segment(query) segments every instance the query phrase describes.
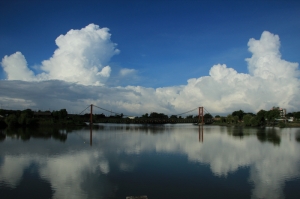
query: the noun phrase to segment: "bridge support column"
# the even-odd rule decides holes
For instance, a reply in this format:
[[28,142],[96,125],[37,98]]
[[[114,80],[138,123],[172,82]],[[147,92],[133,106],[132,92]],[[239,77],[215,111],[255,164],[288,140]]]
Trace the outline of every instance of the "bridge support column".
[[200,124],[200,120],[201,120],[201,124],[205,123],[204,122],[203,113],[203,107],[199,107],[199,120],[198,120]]
[[90,109],[90,125],[94,124],[93,123],[93,104],[89,105],[91,106]]

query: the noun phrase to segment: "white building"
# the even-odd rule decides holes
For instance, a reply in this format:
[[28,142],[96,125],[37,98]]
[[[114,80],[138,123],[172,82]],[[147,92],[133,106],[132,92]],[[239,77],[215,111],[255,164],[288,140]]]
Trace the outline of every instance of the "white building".
[[286,109],[278,107],[274,107],[270,110],[279,110],[280,112],[280,117],[285,117],[286,115]]

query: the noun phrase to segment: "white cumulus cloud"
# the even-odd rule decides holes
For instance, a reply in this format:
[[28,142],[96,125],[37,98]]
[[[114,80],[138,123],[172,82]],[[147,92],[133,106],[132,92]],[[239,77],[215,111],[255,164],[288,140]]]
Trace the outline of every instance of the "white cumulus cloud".
[[250,74],[259,77],[266,79],[279,78],[285,78],[298,77],[299,75],[298,67],[298,63],[292,63],[281,59],[281,54],[279,50],[280,46],[280,41],[278,35],[274,35],[268,31],[264,31],[261,36],[260,40],[250,39],[248,43],[250,53],[253,53],[252,57],[245,60],[248,62],[248,67]]
[[[234,69],[228,67],[224,64],[219,64],[215,65],[210,69],[209,76],[189,79],[187,85],[183,86],[181,90],[173,96],[172,104],[176,107],[182,107],[187,108],[184,102],[189,102],[189,104],[201,104],[207,107],[212,112],[232,112],[233,110],[244,109],[248,111],[258,111],[261,109],[269,110],[273,105],[284,107],[290,110],[299,110],[300,105],[296,99],[300,97],[299,92],[300,83],[298,78],[299,76],[298,63],[293,63],[283,60],[279,51],[280,43],[278,35],[265,31],[259,40],[251,38],[248,43],[249,50],[252,54],[251,58],[246,59],[248,64],[249,74],[239,73]],[[163,95],[174,88],[163,88],[164,92],[159,92]]]
[[44,72],[40,74],[35,75],[28,67],[24,56],[19,51],[9,56],[5,56],[2,60],[2,66],[7,74],[7,80],[22,80],[26,81],[49,80],[53,79],[57,80],[61,80],[69,82],[76,82],[85,85],[102,85],[110,75],[111,70],[110,66],[106,66],[111,57],[119,53],[119,51],[116,46],[110,39],[111,35],[108,28],[101,28],[97,25],[93,24],[89,24],[88,26],[79,30],[70,30],[64,35],[60,35],[55,41],[58,47],[52,56],[49,60],[44,60],[39,68]]
[[27,62],[24,56],[21,52],[17,52],[9,56],[5,56],[3,59],[1,64],[4,70],[7,74],[8,79],[11,80],[20,80],[29,81],[35,79],[34,74],[27,66]]

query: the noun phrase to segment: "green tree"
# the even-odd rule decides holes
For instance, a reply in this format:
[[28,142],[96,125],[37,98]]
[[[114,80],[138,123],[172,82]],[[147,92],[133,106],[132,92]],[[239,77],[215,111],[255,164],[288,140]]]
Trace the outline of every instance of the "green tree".
[[66,110],[67,109],[62,109],[59,111],[60,119],[65,119],[66,118],[68,114]]
[[143,115],[142,114],[142,118],[148,118],[149,116],[149,114],[147,113]]
[[5,121],[6,123],[9,127],[18,126],[18,119],[16,115],[14,114],[10,114],[6,119],[5,117]]
[[177,115],[172,115],[171,114],[170,119],[177,119]]
[[28,119],[28,114],[25,112],[21,113],[21,114],[18,119],[18,123],[21,125],[25,126],[26,124],[26,119]]
[[59,111],[53,111],[52,113],[52,117],[57,120],[58,119],[63,120],[61,119],[66,119],[68,114],[66,110],[67,109],[62,109]]
[[203,116],[205,120],[206,119],[212,119],[213,117],[211,114],[207,113]]
[[272,109],[274,110],[267,111],[265,114],[268,124],[270,124],[274,125],[275,123],[275,119],[280,117],[280,111],[277,109]]
[[288,113],[287,112],[286,117],[294,117],[294,113]]
[[249,126],[251,125],[251,120],[252,116],[249,114],[247,114],[243,116],[244,125]]
[[223,117],[220,118],[220,122],[222,123],[226,123],[226,117],[221,116]]
[[28,117],[32,118],[34,115],[34,111],[33,111],[30,109],[26,109],[24,110],[23,110],[21,114],[24,113],[26,113]]
[[0,109],[0,115],[5,116],[6,113],[7,112],[2,109]]
[[258,126],[260,124],[258,119],[257,116],[255,116],[250,119],[251,126]]
[[102,113],[100,114],[99,115],[98,113],[97,118],[106,118],[106,116]]
[[162,113],[160,113],[152,112],[149,117],[152,118],[167,119],[168,119],[168,116]]
[[233,119],[233,116],[230,114],[229,114],[226,119],[227,123],[232,123]]
[[261,110],[257,113],[256,118],[256,119],[258,123],[258,125],[262,125],[261,126],[265,125],[265,119],[266,111],[265,110]]
[[238,111],[234,111],[232,114],[232,116],[238,116],[238,120],[242,120],[244,115],[244,111],[240,110]]
[[300,112],[295,112],[294,115],[294,116],[298,121],[300,118]]
[[186,116],[186,119],[192,119],[193,117],[193,115],[190,115]]
[[246,113],[244,113],[244,115],[248,114],[252,116],[252,117],[256,115],[255,114],[250,112]]
[[211,114],[207,113],[203,116],[203,119],[206,124],[207,122],[212,123],[213,121],[212,120],[213,116]]
[[123,116],[123,113],[119,114],[115,114],[115,118],[123,118],[124,114]]
[[233,119],[235,123],[238,123],[239,119],[240,118],[236,115],[232,117],[234,118]]

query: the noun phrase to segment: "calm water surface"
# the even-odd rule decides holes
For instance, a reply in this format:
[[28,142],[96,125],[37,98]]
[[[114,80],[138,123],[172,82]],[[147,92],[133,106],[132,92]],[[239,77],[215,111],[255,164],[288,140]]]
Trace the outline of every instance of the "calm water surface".
[[22,129],[2,131],[0,138],[0,198],[48,198],[63,199],[67,198],[80,199],[90,198],[95,199],[124,199],[128,196],[135,195],[147,195],[149,199],[200,198],[268,198],[272,199],[281,198],[300,198],[300,129],[294,128],[287,128],[283,129],[273,128],[260,129],[211,126],[206,126],[202,129],[190,124],[160,125],[153,126],[108,124],[94,127],[91,131],[88,127],[76,130],[50,129],[30,130]]

